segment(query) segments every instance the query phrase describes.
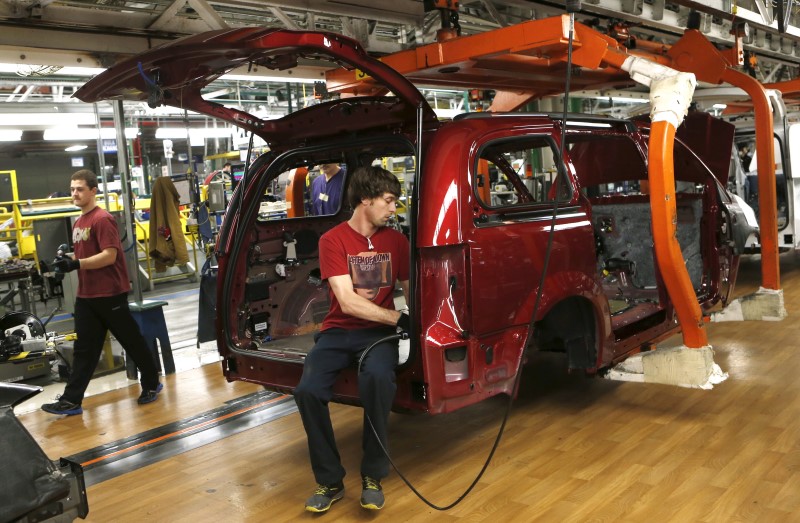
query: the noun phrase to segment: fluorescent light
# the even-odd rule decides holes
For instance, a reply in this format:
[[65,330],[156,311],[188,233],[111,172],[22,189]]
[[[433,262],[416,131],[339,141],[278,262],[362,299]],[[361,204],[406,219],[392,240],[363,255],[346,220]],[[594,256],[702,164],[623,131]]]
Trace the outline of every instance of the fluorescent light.
[[96,118],[94,113],[41,113],[29,112],[27,113],[5,113],[0,120],[0,125],[5,126],[63,126],[96,125]]
[[644,98],[622,97],[615,96],[610,99],[614,102],[624,103],[643,104],[649,103],[649,98]]
[[[185,112],[183,108],[168,106],[161,106],[154,108],[150,108],[146,103],[142,102],[135,110],[136,114],[147,116],[165,116],[176,115],[183,116]],[[189,116],[196,115],[202,114],[189,110],[187,112]]]
[[[97,140],[98,138],[98,128],[81,128],[59,127],[44,129],[44,140],[51,141],[74,141]],[[116,139],[116,129],[112,128],[102,128],[99,133],[99,137],[103,139]],[[125,128],[124,132],[127,139],[134,139],[138,134],[138,128]]]
[[185,128],[165,128],[159,127],[156,131],[155,138],[160,139],[186,139],[187,135],[187,132]]
[[727,108],[727,104],[720,103],[716,103],[711,107],[714,109],[723,110]]
[[[226,138],[231,136],[231,128],[227,127],[221,127],[219,128],[190,128],[189,133],[191,137],[207,138]],[[155,137],[158,139],[186,139],[188,131],[184,128],[172,127],[160,127],[156,130]]]
[[74,145],[68,147],[64,149],[66,152],[70,152],[82,150],[87,149],[88,145]]
[[577,92],[571,94],[571,96],[574,94],[577,98],[594,99],[604,101],[609,101],[617,103],[645,104],[649,102],[649,95],[643,93],[641,96],[632,96],[628,97],[615,95],[620,91],[615,91],[614,93],[604,94],[602,92],[598,94],[596,91],[585,92]]
[[105,71],[105,68],[93,67],[74,67],[69,66],[65,67],[62,67],[58,72],[53,74],[60,75],[83,76],[94,76],[99,74]]
[[570,121],[568,120],[566,124],[568,125],[566,126],[583,127],[611,128],[611,124],[607,123],[594,122],[578,121]]
[[[67,75],[68,76],[94,76],[103,72],[106,68],[90,67],[79,67],[65,66],[52,73],[45,76]],[[12,73],[17,74],[19,70],[34,69],[38,67],[47,67],[46,65],[34,64],[28,64],[0,63],[0,72],[5,73]],[[25,83],[22,79],[21,82]]]
[[0,130],[0,141],[5,142],[20,141],[23,131],[18,129],[9,129],[7,130]]
[[299,83],[312,84],[319,81],[324,81],[324,77],[313,78],[288,77],[247,75],[237,74],[225,74],[219,77],[220,80],[240,81],[249,82],[268,82],[285,84],[288,83]]

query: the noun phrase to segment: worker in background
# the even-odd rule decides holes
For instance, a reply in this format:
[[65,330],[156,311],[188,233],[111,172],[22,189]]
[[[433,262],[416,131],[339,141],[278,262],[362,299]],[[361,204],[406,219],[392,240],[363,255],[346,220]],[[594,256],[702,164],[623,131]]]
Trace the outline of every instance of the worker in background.
[[344,171],[339,164],[333,163],[319,165],[320,175],[315,178],[312,182],[311,189],[311,215],[326,215],[335,214],[339,209],[342,191],[343,187]]
[[[344,495],[344,474],[336,444],[328,406],[338,372],[354,364],[368,346],[401,330],[409,331],[409,316],[394,309],[394,285],[399,282],[408,304],[409,244],[404,235],[385,225],[396,211],[396,202],[401,193],[400,183],[393,174],[377,166],[356,168],[350,179],[347,200],[354,210],[351,218],[325,233],[319,241],[320,276],[328,281],[331,304],[315,344],[305,360],[303,374],[294,394],[307,436],[312,468],[318,487],[305,504],[306,511],[324,512]],[[381,481],[389,473],[389,462],[381,447],[388,448],[388,419],[396,390],[395,368],[398,363],[398,343],[397,339],[377,344],[364,358],[358,378],[359,394],[364,410],[363,454],[360,469],[362,481],[361,507],[374,510],[381,509],[384,503]],[[380,443],[371,429],[367,416],[380,438]]]
[[[231,183],[231,177],[232,167],[231,163],[227,162],[223,166],[221,170],[217,170],[213,171],[207,176],[203,182],[203,185],[207,185],[213,181],[220,181],[224,183]],[[216,177],[219,177],[219,179],[215,180]]]
[[128,307],[128,295],[130,284],[116,222],[112,215],[96,205],[97,177],[91,170],[81,170],[72,174],[70,188],[73,204],[81,209],[81,214],[73,226],[74,259],[61,251],[53,266],[57,274],[78,270],[78,287],[74,310],[74,319],[77,338],[74,344],[73,368],[63,393],[56,402],[42,405],[44,411],[55,414],[74,415],[83,413],[81,405],[86,390],[100,358],[107,332],[109,329],[140,370],[142,391],[137,403],[146,404],[155,401],[162,388],[154,359]]

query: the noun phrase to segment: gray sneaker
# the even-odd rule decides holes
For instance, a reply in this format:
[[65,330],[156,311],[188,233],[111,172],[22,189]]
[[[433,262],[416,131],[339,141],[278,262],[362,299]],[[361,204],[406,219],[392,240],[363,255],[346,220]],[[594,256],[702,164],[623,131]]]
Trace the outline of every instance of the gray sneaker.
[[318,485],[313,495],[305,502],[305,510],[311,512],[320,513],[328,511],[333,503],[343,498],[344,494],[344,486],[342,482],[332,485]]
[[367,476],[362,476],[362,488],[363,488],[360,501],[361,507],[371,510],[379,510],[383,508],[385,500],[380,480],[374,479]]

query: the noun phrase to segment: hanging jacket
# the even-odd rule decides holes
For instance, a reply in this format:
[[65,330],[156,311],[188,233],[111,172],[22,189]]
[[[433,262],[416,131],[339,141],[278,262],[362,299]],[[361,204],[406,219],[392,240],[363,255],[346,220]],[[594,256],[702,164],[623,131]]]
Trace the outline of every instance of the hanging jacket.
[[188,252],[179,213],[179,195],[170,177],[160,177],[155,181],[151,198],[149,244],[150,255],[155,261],[156,272],[164,272],[168,266],[188,264]]

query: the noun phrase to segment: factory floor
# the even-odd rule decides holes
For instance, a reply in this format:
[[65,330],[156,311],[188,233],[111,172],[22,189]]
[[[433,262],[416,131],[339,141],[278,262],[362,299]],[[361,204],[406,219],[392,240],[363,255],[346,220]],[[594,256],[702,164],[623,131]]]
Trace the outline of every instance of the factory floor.
[[[197,345],[197,324],[199,297],[199,283],[186,280],[175,280],[156,285],[154,290],[143,292],[143,300],[154,300],[167,302],[163,309],[177,372],[194,369],[210,363],[218,362],[219,358],[215,340]],[[98,375],[91,381],[86,393],[86,397],[137,384],[138,382],[127,378],[123,365],[121,346],[112,338],[113,351],[117,367],[117,371],[103,372],[102,357]],[[53,402],[57,396],[63,392],[65,382],[59,380],[57,369],[55,365],[50,375],[24,381],[24,383],[43,387],[43,392],[16,407],[15,411],[18,415],[38,409],[44,403]]]
[[[708,332],[717,362],[730,377],[710,390],[592,379],[565,373],[558,355],[542,355],[523,373],[520,391],[491,464],[469,495],[454,508],[440,512],[421,502],[394,471],[383,482],[387,503],[379,517],[385,521],[556,522],[663,522],[800,521],[800,358],[797,347],[800,331],[800,255],[781,254],[781,276],[789,318],[779,322],[709,323]],[[87,521],[113,522],[290,522],[316,519],[302,508],[314,488],[303,427],[290,396],[268,392],[255,384],[226,382],[216,362],[163,377],[165,388],[156,403],[137,407],[138,384],[88,396],[82,416],[58,417],[34,409],[18,417],[51,459],[67,455],[85,465],[90,510]],[[424,497],[440,507],[454,502],[470,485],[492,449],[509,398],[496,397],[471,407],[439,416],[392,414],[390,418],[391,455],[399,468]],[[325,522],[373,520],[358,504],[362,409],[332,403],[331,412],[346,475],[346,497],[333,506]],[[736,295],[757,291],[761,279],[759,257],[747,257],[742,262]],[[188,336],[184,342],[187,359],[202,365],[203,357]],[[193,317],[187,311],[177,322],[183,328]]]

